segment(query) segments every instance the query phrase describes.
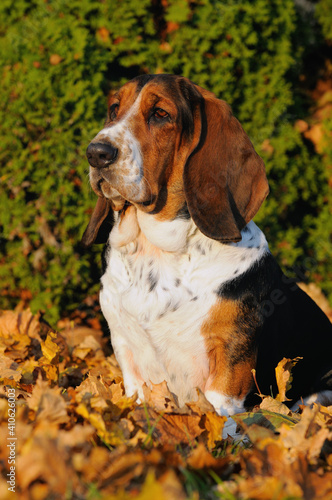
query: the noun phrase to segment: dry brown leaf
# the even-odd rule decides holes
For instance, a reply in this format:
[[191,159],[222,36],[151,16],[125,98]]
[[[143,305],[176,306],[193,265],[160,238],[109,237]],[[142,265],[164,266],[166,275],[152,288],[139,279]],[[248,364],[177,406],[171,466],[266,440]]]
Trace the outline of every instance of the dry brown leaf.
[[87,378],[76,389],[76,401],[78,402],[85,401],[89,400],[93,408],[98,409],[102,409],[107,407],[107,401],[110,401],[112,397],[112,393],[109,388],[109,387],[104,384],[103,380],[89,374]]
[[103,474],[103,470],[109,462],[110,453],[106,448],[98,447],[94,447],[91,452],[88,460],[84,463],[82,469],[81,467],[81,472],[87,483],[93,482],[97,482],[101,478]]
[[59,375],[58,370],[58,366],[51,364],[41,364],[42,367],[46,377],[49,381],[56,382],[58,381]]
[[330,471],[323,475],[319,475],[312,472],[309,473],[307,479],[306,483],[304,487],[305,498],[310,498],[309,494],[310,495],[314,494],[313,498],[316,500],[332,500],[332,472]]
[[82,426],[77,424],[72,429],[68,430],[59,430],[57,434],[59,445],[64,448],[66,447],[70,448],[74,448],[78,446],[82,446],[91,439],[95,432],[94,428],[90,425],[86,425]]
[[28,358],[19,366],[21,366],[22,376],[22,383],[27,384],[32,384],[35,378],[34,373],[35,369],[39,366],[39,361],[33,358]]
[[181,443],[193,444],[194,440],[204,431],[204,428],[200,426],[201,416],[195,415],[189,415],[177,413],[160,413],[154,410],[153,408],[144,406],[145,408],[140,407],[134,410],[130,415],[134,422],[138,425],[148,434],[154,437],[159,444],[170,444],[175,445]]
[[197,399],[195,401],[187,403],[186,404],[190,409],[196,413],[201,414],[210,413],[215,411],[215,410],[213,406],[206,398],[203,392],[198,388],[196,388],[197,395]]
[[174,445],[178,444],[179,442],[188,443],[192,445],[194,441],[204,430],[199,426],[201,419],[199,416],[191,415],[165,414],[160,421],[160,426],[157,422],[156,429],[157,440],[162,443],[171,443]]
[[[8,403],[6,399],[5,398],[1,398],[0,401],[0,418],[1,420],[5,420],[7,418],[8,410]],[[2,442],[5,442],[6,438],[8,437],[7,434],[8,431],[6,429],[4,439]],[[0,429],[0,434],[1,432],[1,427]],[[1,387],[0,387],[1,390],[3,388]]]
[[117,384],[123,383],[122,373],[115,359],[114,355],[106,358],[101,356],[103,355],[102,351],[99,351],[102,355],[97,357],[96,364],[93,358],[91,359],[87,358],[86,361],[89,367],[89,374],[97,377],[102,376],[105,382],[109,384],[113,382]]
[[150,387],[145,384],[143,386],[143,392],[145,404],[152,407],[158,411],[172,411],[178,409],[179,407],[177,399],[175,395],[169,391],[166,381],[156,384],[151,383]]
[[278,400],[273,398],[269,396],[265,396],[259,406],[262,409],[278,413],[284,415],[293,415],[290,409],[284,404]]
[[171,470],[163,474],[160,478],[156,478],[155,473],[151,470],[149,470],[141,491],[137,497],[136,496],[137,500],[149,500],[153,499],[164,500],[179,500],[187,498],[184,492],[180,482],[176,476]]
[[[187,496],[184,491],[182,484],[173,469],[169,469],[157,480],[160,484],[165,495],[166,500],[186,500]],[[147,492],[148,494],[152,493],[149,486],[145,482]]]
[[71,456],[69,452],[64,449],[59,447],[57,442],[53,439],[49,439],[46,433],[43,435],[39,435],[27,442],[17,460],[17,478],[22,489],[26,489],[34,481],[41,480],[47,484],[49,490],[64,497],[69,487],[76,487],[77,477],[73,474],[71,465],[69,465]]
[[117,420],[125,410],[133,407],[134,400],[125,396],[122,384],[115,384],[107,385],[101,377],[99,378],[89,374],[88,378],[76,389],[76,394],[75,398],[78,403],[83,402],[88,405],[93,409],[103,413],[103,419],[108,420],[112,419]]
[[215,447],[216,443],[217,442],[222,440],[222,433],[224,426],[225,422],[227,421],[227,417],[220,416],[215,412],[209,412],[205,414],[205,419],[204,424],[207,434],[207,440],[206,444],[209,450]]
[[225,483],[218,486],[218,491],[222,494],[224,493],[229,495],[229,492],[238,498],[252,500],[252,499],[259,500],[280,500],[284,500],[288,498],[300,499],[303,498],[301,486],[293,482],[286,482],[278,476],[269,476],[269,477],[257,475],[257,476],[252,477],[245,480],[240,480],[237,484],[231,483]]
[[5,379],[13,381],[17,381],[16,382],[20,380],[22,375],[22,371],[17,363],[13,361],[6,356],[2,354],[0,354],[0,379],[5,380]]
[[[120,369],[113,355],[106,358],[107,347],[101,331],[83,327],[68,328],[69,322],[61,335],[53,332],[28,311],[0,314],[0,353],[3,357],[7,376],[15,375],[16,379],[3,378],[3,384],[7,383],[16,390],[17,472],[18,500],[73,497],[86,498],[95,494],[111,500],[149,500],[153,498],[169,500],[185,500],[188,496],[181,482],[185,471],[205,482],[207,496],[212,495],[212,471],[222,478],[225,490],[232,491],[235,498],[261,498],[281,500],[287,497],[325,499],[332,500],[331,482],[332,452],[332,407],[325,408],[314,405],[313,410],[304,408],[302,414],[294,415],[280,402],[266,397],[258,411],[240,415],[239,421],[251,440],[251,447],[247,449],[239,447],[234,454],[232,444],[225,449],[225,442],[220,443],[224,418],[218,416],[201,391],[197,392],[197,400],[179,408],[176,399],[165,383],[145,388],[146,405],[138,407],[134,400],[126,398]],[[7,391],[4,385],[0,390],[0,460],[7,467],[7,449],[1,445],[7,440]],[[290,382],[289,369],[284,359],[284,365],[279,366],[279,397],[284,398]],[[6,490],[0,477],[0,497],[5,498]],[[264,420],[270,422],[271,430],[262,427]],[[213,455],[222,452],[222,459]]]
[[291,383],[293,379],[292,376],[291,371],[295,364],[303,358],[299,357],[292,359],[283,358],[278,364],[275,370],[279,394],[276,396],[276,400],[281,402],[290,400],[286,397],[286,393],[291,387]]
[[318,425],[316,418],[319,412],[319,406],[315,404],[314,408],[305,407],[302,414],[300,422],[291,428],[282,425],[280,429],[280,440],[289,452],[291,456],[295,456],[302,454],[307,457],[307,458],[310,463],[316,460],[320,455],[324,442],[328,439],[332,439],[332,430],[327,428],[323,428]]
[[40,318],[38,314],[34,316],[29,309],[21,312],[11,311],[0,311],[0,336],[9,338],[16,334],[27,335],[31,338],[36,338],[34,339],[40,340],[40,334],[41,326],[39,322]]
[[89,328],[88,327],[78,326],[79,327],[68,328],[61,330],[61,334],[66,340],[67,345],[73,348],[79,346],[83,343],[86,338],[91,336],[95,339],[97,343],[99,348],[103,347],[106,341],[103,337],[102,331]]
[[144,432],[142,428],[135,427],[135,432],[131,438],[127,440],[126,444],[134,448],[138,446],[139,448],[142,444],[144,446],[150,439],[146,432]]
[[107,363],[111,373],[114,378],[117,377],[123,378],[122,377],[122,373],[118,363],[116,359],[114,354],[112,355],[107,357],[106,360]]
[[123,384],[122,382],[120,383],[114,383],[109,386],[109,389],[111,393],[111,397],[112,403],[116,404],[120,402],[125,396],[125,393]]
[[87,335],[84,339],[79,345],[75,347],[73,351],[73,355],[83,360],[92,350],[95,356],[97,352],[101,350],[101,346],[97,339],[91,335]]
[[59,346],[53,340],[57,338],[57,334],[54,332],[50,331],[47,335],[45,342],[41,341],[41,349],[43,354],[46,359],[50,362],[58,355],[59,351]]
[[322,427],[328,426],[332,429],[332,406],[324,406],[313,404],[313,408],[317,406],[318,406],[319,410],[319,412],[317,413],[315,421]]
[[[100,481],[99,485],[102,489],[110,484],[113,490],[126,485],[134,478],[138,477],[143,473],[144,469],[147,469],[147,457],[139,448],[136,452],[131,452],[123,445],[117,448],[114,452],[110,454],[108,463],[100,475]],[[157,463],[161,460],[161,456],[157,456]],[[157,450],[154,451],[158,454]]]
[[202,443],[199,443],[195,449],[192,452],[187,460],[188,465],[194,469],[211,469],[220,471],[229,465],[231,458],[230,456],[218,458],[213,457],[212,455],[206,448]]
[[126,418],[121,418],[117,424],[117,428],[120,432],[123,438],[123,441],[127,442],[129,440],[131,435],[134,430],[134,425],[131,420],[130,420]]
[[8,488],[8,484],[6,480],[0,477],[0,498],[3,500],[13,500],[13,494]]
[[33,390],[31,396],[27,401],[28,407],[36,412],[36,420],[50,422],[57,424],[65,423],[69,421],[69,417],[67,413],[67,406],[65,401],[61,395],[61,388],[50,388],[47,382],[43,380],[39,377]]

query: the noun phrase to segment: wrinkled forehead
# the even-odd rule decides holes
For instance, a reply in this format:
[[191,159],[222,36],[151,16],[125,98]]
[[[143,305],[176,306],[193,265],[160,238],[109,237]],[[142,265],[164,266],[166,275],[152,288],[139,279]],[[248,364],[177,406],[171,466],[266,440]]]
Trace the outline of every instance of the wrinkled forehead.
[[138,104],[138,100],[143,106],[153,106],[160,102],[166,103],[170,106],[176,107],[183,104],[183,98],[180,87],[178,77],[171,75],[144,75],[135,78],[120,88],[119,91],[112,95],[109,100],[110,104],[116,101],[120,102],[122,106],[124,105],[127,109],[131,108],[135,103]]

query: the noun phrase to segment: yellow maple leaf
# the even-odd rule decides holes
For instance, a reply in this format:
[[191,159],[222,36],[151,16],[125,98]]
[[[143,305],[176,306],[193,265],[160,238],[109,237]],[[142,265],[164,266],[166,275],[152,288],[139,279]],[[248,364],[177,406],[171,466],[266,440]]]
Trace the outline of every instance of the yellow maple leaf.
[[46,364],[48,365],[43,365],[43,369],[48,380],[53,381],[53,382],[58,381],[59,375],[57,366],[50,364]]
[[57,336],[57,334],[51,331],[47,334],[47,337],[45,341],[46,342],[41,341],[41,346],[42,352],[45,357],[48,361],[52,361],[55,358],[59,351],[59,346],[54,342],[53,341]]
[[215,445],[215,442],[222,440],[222,432],[224,424],[227,419],[227,417],[220,416],[214,412],[207,412],[206,415],[205,427],[207,431],[208,435],[207,440],[207,446],[210,451]]
[[155,478],[155,474],[151,471],[149,471],[146,478],[141,491],[139,495],[137,496],[137,500],[149,500],[152,498],[157,498],[160,500],[167,500],[171,497],[164,491],[162,484]]
[[284,358],[280,361],[275,369],[276,378],[279,392],[277,396],[276,395],[276,400],[282,402],[290,400],[286,396],[286,392],[290,390],[291,386],[291,383],[293,379],[291,371],[297,362],[303,358],[298,357],[293,359]]

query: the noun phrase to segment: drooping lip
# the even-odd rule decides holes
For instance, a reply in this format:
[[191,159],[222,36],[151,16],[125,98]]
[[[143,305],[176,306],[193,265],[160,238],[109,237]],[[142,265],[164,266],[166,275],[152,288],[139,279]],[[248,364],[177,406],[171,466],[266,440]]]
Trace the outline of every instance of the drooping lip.
[[[100,196],[104,197],[113,201],[119,201],[124,199],[126,198],[120,194],[114,187],[102,178],[98,181],[97,185],[97,189],[98,193],[96,194],[100,194]],[[108,188],[103,190],[103,186]]]
[[156,198],[156,195],[152,193],[148,183],[145,178],[131,175],[122,175],[117,177],[115,174],[111,175],[104,172],[103,174],[99,172],[98,176],[92,176],[90,180],[92,188],[97,195],[115,201],[125,200],[131,203],[138,204],[142,206],[148,206],[152,204]]

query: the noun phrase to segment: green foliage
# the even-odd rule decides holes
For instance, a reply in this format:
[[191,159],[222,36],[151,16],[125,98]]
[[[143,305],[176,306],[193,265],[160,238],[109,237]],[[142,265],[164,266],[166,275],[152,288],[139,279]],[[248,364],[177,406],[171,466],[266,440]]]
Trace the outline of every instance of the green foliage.
[[[55,1],[33,0],[2,0],[0,7],[0,18],[5,19],[0,35],[2,97],[0,105],[0,117],[3,131],[0,153],[2,188],[0,194],[0,239],[2,251],[0,278],[3,290],[3,308],[14,305],[22,290],[30,290],[33,296],[32,307],[46,310],[51,320],[81,303],[83,298],[97,288],[100,247],[83,254],[79,241],[96,198],[88,183],[85,148],[103,124],[107,91],[140,73],[164,72],[182,74],[229,102],[266,162],[272,193],[256,220],[267,234],[283,266],[301,265],[308,254],[313,259],[315,276],[331,294],[331,247],[328,243],[331,233],[331,222],[326,175],[327,158],[332,157],[331,146],[327,146],[324,162],[294,128],[294,122],[307,111],[306,102],[295,91],[302,68],[306,39],[310,44],[319,30],[316,24],[308,28],[312,37],[301,38],[303,24],[292,0],[254,1],[220,0],[170,0],[166,3],[147,0],[106,0],[102,2],[90,0]],[[317,9],[318,19],[322,21],[324,35],[329,36],[325,12],[331,0],[321,0]]]
[[332,0],[319,0],[316,11],[317,18],[322,26],[322,32],[326,39],[332,40]]

